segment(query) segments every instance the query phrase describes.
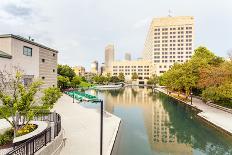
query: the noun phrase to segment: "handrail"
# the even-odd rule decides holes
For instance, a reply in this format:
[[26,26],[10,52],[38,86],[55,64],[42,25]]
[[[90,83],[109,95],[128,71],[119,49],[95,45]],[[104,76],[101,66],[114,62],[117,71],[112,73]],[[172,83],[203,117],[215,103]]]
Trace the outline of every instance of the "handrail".
[[[45,146],[49,143],[50,143],[53,137],[55,137],[54,138],[58,136],[61,130],[61,118],[59,114],[54,112],[52,113],[47,114],[49,115],[42,115],[39,120],[44,121],[54,122],[54,129],[52,134],[51,126],[46,129],[41,133],[32,137],[25,142],[19,145],[14,147],[14,149],[6,154],[7,155],[14,155],[18,154],[23,155],[32,155]],[[38,118],[36,115],[34,118],[35,121],[39,119]]]

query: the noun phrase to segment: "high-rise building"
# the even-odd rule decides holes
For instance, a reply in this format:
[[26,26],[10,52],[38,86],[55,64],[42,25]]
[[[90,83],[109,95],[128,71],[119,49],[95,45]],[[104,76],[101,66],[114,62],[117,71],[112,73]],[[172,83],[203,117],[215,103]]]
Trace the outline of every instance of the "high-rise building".
[[85,73],[85,68],[82,66],[77,66],[73,67],[73,69],[76,74],[76,75],[80,76],[83,76]]
[[113,60],[114,62],[114,45],[110,44],[106,46],[105,49],[105,70],[107,73],[112,65]]
[[125,60],[130,61],[131,61],[131,54],[127,52],[125,54]]
[[156,74],[159,75],[163,73],[169,69],[175,63],[182,63],[190,59],[194,52],[193,48],[194,38],[194,17],[190,16],[180,16],[178,17],[172,17],[154,18],[150,26],[147,37],[145,42],[145,46],[143,54],[143,59],[152,61],[155,66]]
[[98,61],[93,61],[91,64],[91,73],[98,74]]

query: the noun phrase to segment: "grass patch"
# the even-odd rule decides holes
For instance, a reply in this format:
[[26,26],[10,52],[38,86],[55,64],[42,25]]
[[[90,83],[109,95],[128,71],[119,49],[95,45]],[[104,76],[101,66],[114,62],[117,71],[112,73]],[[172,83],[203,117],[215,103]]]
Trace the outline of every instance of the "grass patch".
[[93,85],[93,84],[83,81],[82,80],[79,86],[82,87],[86,88],[94,86]]

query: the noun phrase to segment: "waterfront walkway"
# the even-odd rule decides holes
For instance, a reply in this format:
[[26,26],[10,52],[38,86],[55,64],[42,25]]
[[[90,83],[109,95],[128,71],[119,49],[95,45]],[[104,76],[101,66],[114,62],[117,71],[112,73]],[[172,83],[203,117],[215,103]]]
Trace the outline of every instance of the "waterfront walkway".
[[[100,111],[95,109],[88,109],[82,106],[77,103],[71,103],[73,102],[72,98],[65,94],[58,100],[58,101],[55,105],[53,110],[60,114],[62,119],[62,127],[64,128],[66,140],[65,141],[65,145],[61,152],[61,155],[96,155],[100,154]],[[117,133],[120,123],[120,118],[106,112],[104,116],[103,145],[103,155],[110,155],[111,150],[113,147],[114,141],[116,138]],[[100,103],[99,106],[100,108]]]
[[[198,116],[202,117],[204,119],[210,123],[218,127],[219,127],[227,132],[232,135],[232,114],[216,108],[210,106],[206,104],[201,100],[193,97],[193,102],[192,106],[190,102],[188,103],[187,104],[198,109],[203,112],[198,113]],[[168,95],[166,90],[165,90],[161,88],[155,88],[155,89]]]

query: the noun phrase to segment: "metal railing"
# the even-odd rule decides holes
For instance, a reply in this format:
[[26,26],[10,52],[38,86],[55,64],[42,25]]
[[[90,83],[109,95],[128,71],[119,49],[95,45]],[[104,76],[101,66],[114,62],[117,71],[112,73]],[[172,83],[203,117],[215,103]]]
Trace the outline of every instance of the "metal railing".
[[43,147],[47,145],[47,144],[51,142],[52,138],[58,136],[61,130],[61,118],[59,114],[54,112],[55,113],[50,113],[43,115],[39,116],[35,116],[33,120],[38,121],[46,121],[53,122],[54,124],[54,129],[53,131],[51,126],[49,127],[39,134],[35,136],[34,136],[23,143],[18,145],[17,144],[15,145],[13,150],[6,154],[7,155],[32,155],[34,154]]

